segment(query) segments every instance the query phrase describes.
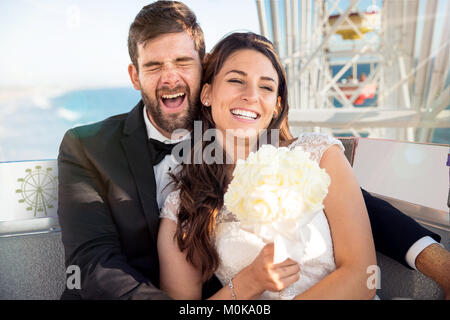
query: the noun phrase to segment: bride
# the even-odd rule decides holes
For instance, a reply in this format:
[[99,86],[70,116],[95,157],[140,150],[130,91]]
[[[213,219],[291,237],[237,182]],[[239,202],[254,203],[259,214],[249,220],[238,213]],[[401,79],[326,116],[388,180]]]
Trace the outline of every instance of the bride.
[[[208,299],[281,299],[280,291],[288,287],[295,292],[295,299],[373,299],[376,290],[368,287],[367,267],[377,264],[369,220],[360,189],[351,168],[344,155],[342,145],[339,140],[325,134],[305,133],[292,140],[286,124],[288,111],[286,75],[271,43],[263,37],[252,33],[234,33],[221,40],[212,51],[205,64],[202,92],[200,97],[202,105],[199,118],[202,122],[203,130],[214,128],[225,135],[226,130],[251,129],[280,129],[280,145],[293,149],[298,147],[310,153],[313,160],[326,170],[332,180],[324,204],[324,209],[305,227],[300,231],[304,251],[300,261],[286,260],[278,264],[273,264],[273,244],[267,244],[259,237],[242,229],[236,217],[224,207],[224,194],[231,179],[234,166],[220,163],[184,164],[174,176],[175,190],[167,198],[161,213],[161,221],[158,237],[158,251],[160,262],[160,288],[176,299],[201,299],[202,284],[215,274],[224,287]],[[225,139],[220,142],[226,155],[236,159],[236,152],[243,142],[247,155],[253,146],[247,144],[252,140],[249,136],[230,140],[239,145],[230,146],[230,141]],[[209,142],[202,142],[203,151]]]

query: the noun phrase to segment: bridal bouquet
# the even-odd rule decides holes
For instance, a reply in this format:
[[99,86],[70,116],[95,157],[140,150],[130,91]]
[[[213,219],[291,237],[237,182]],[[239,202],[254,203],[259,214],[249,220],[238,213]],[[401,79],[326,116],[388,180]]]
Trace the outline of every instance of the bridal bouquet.
[[224,197],[225,206],[240,220],[242,228],[256,234],[268,242],[274,242],[274,263],[279,263],[288,258],[299,261],[302,250],[299,238],[298,230],[309,222],[323,207],[323,200],[327,194],[330,183],[330,177],[315,161],[310,160],[309,153],[305,152],[300,148],[289,149],[284,147],[276,148],[271,145],[264,145],[256,152],[250,154],[246,160],[238,160],[237,164],[233,173],[233,178]]

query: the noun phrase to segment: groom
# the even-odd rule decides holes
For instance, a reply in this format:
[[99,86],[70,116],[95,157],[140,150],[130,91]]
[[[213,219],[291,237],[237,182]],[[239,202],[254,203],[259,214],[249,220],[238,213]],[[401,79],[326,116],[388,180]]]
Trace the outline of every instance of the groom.
[[[188,137],[181,137],[176,141],[170,141],[171,132],[179,128],[191,130],[197,109],[205,48],[203,34],[192,11],[180,2],[159,1],[145,7],[139,12],[130,28],[128,46],[132,64],[127,68],[134,88],[141,91],[142,99],[129,113],[114,116],[98,123],[71,129],[65,135],[61,144],[58,158],[59,172],[59,205],[58,212],[65,252],[66,265],[78,265],[81,270],[81,289],[65,290],[61,298],[68,299],[170,299],[167,295],[159,290],[159,268],[156,242],[159,222],[159,212],[169,188],[164,189],[169,179],[167,173],[176,167],[171,157],[166,155],[170,150],[170,144]],[[436,256],[448,259],[448,253],[435,243],[441,239],[386,203],[363,192],[370,217],[377,250],[384,253],[400,262],[423,271],[442,285],[449,282],[443,275],[442,265],[435,263]],[[204,286],[204,297],[211,295],[220,285],[215,277]]]

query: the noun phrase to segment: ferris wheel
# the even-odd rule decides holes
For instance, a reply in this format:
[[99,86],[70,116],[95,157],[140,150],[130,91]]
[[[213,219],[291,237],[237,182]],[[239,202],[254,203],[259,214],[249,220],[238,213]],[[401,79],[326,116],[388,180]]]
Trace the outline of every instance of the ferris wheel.
[[35,217],[41,213],[43,213],[46,217],[48,214],[48,209],[54,208],[54,204],[57,199],[57,183],[58,185],[57,177],[53,173],[53,168],[48,168],[44,169],[39,165],[34,167],[34,169],[26,169],[25,172],[26,173],[25,177],[17,179],[20,184],[20,189],[16,189],[16,193],[20,195],[21,199],[17,202],[26,204],[26,211],[33,211]]
[[404,0],[389,1],[385,0],[360,1],[356,0],[256,0],[261,33],[272,41],[285,67],[288,76],[290,109],[289,116],[290,127],[302,131],[316,131],[328,133],[423,142],[431,142],[434,130],[438,128],[450,128],[450,32],[450,0],[436,1]]

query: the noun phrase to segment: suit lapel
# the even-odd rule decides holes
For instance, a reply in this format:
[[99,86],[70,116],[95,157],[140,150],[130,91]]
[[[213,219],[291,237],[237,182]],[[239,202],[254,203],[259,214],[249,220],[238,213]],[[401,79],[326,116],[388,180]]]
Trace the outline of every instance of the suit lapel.
[[156,242],[157,238],[158,225],[159,221],[159,211],[156,198],[156,185],[154,172],[149,153],[147,134],[143,117],[143,104],[142,100],[130,113],[125,123],[124,132],[125,136],[121,141],[123,147],[131,170],[135,180],[139,196],[144,212],[145,216],[152,239]]

